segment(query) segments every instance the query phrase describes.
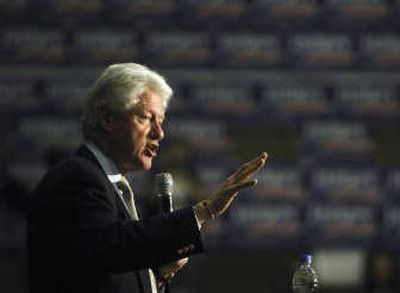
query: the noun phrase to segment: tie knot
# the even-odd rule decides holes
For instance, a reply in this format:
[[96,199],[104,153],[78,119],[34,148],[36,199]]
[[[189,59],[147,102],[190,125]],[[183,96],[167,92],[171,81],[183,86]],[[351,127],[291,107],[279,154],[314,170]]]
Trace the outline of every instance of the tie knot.
[[121,177],[119,181],[117,182],[121,182],[123,184],[129,185],[128,181],[126,177],[121,175]]
[[136,209],[136,207],[134,201],[134,195],[132,190],[126,177],[122,176],[120,180],[116,183],[118,188],[119,188],[122,193],[122,198],[127,209],[132,219],[137,220],[138,220],[138,215]]
[[131,190],[128,180],[125,178],[127,177],[121,176],[120,180],[116,183],[119,189],[124,193],[130,193],[131,191]]

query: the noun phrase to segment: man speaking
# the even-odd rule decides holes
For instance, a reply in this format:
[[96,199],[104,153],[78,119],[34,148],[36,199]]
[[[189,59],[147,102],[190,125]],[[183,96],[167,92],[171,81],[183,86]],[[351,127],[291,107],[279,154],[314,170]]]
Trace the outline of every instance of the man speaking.
[[187,263],[187,257],[203,250],[200,231],[202,225],[224,213],[234,200],[239,190],[257,184],[250,177],[264,166],[267,156],[265,152],[245,164],[223,182],[218,189],[204,200],[192,206],[150,218],[139,219],[135,204],[135,196],[125,177],[126,173],[151,169],[153,159],[158,155],[160,141],[164,138],[163,123],[172,91],[162,76],[142,65],[132,63],[109,65],[95,83],[87,99],[82,124],[83,134],[85,141],[71,157],[49,170],[37,187],[31,200],[28,216],[28,237],[30,288],[32,293],[96,292],[158,293],[162,285]]

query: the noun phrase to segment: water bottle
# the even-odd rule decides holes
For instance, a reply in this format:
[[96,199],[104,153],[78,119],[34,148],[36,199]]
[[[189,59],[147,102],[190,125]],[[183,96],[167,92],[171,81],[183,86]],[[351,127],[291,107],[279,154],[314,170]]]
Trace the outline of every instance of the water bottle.
[[312,266],[312,255],[306,254],[302,256],[302,257],[300,262],[295,270],[293,274],[292,281],[292,287],[293,293],[312,293],[317,292],[318,286],[319,285],[318,276],[316,272]]

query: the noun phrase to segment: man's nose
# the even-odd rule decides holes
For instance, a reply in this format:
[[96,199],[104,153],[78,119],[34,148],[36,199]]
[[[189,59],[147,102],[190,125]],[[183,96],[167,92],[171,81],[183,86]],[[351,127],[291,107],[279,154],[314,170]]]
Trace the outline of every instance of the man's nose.
[[161,140],[164,138],[164,131],[162,126],[161,123],[155,122],[152,125],[151,133],[150,134],[152,139]]

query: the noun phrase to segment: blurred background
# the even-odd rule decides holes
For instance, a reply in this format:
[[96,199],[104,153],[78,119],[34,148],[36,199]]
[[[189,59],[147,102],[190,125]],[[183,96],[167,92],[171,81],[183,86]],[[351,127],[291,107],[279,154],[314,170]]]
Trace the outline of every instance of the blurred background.
[[[0,158],[0,284],[1,292],[26,293],[25,209],[30,193],[48,167],[68,156],[81,142],[80,119],[83,103],[91,85],[106,66],[116,62],[136,62],[145,64],[165,75],[175,91],[166,124],[166,136],[153,171],[170,171],[175,179],[175,208],[193,203],[205,197],[231,172],[243,162],[267,150],[270,156],[267,166],[258,177],[259,183],[256,188],[242,193],[228,215],[202,228],[207,253],[191,258],[190,264],[172,283],[173,291],[182,293],[215,292],[290,292],[290,279],[295,263],[303,252],[311,252],[322,279],[321,292],[400,292],[400,108],[400,0],[233,0],[227,1],[151,0],[0,0]],[[155,211],[151,174],[134,174],[131,179],[144,212]]]

